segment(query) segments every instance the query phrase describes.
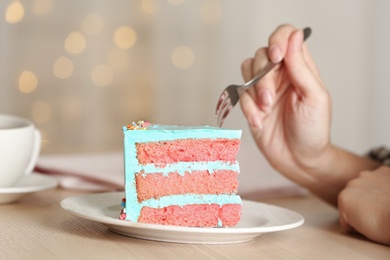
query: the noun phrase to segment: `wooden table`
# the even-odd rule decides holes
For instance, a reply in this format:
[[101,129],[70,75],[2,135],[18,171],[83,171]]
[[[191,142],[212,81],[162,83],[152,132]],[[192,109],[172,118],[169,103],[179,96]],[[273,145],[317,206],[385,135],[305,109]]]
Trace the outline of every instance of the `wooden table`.
[[76,217],[63,210],[59,204],[62,199],[69,196],[83,194],[82,192],[69,191],[60,189],[54,189],[33,194],[14,204],[0,205],[0,232],[1,236],[0,249],[0,259],[243,259],[390,259],[390,247],[371,242],[357,235],[343,234],[338,224],[337,210],[314,197],[256,198],[250,199],[281,206],[298,212],[305,217],[305,224],[297,228],[284,231],[264,234],[247,243],[224,245],[204,245],[182,244],[150,241],[123,236],[111,232],[102,224]]

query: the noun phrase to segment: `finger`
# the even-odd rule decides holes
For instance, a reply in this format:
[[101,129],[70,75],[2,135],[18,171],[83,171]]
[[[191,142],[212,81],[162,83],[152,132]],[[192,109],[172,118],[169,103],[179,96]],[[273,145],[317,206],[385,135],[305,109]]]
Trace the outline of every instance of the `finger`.
[[290,36],[293,32],[297,30],[294,26],[287,24],[279,26],[274,32],[273,32],[269,38],[268,43],[269,48],[268,55],[271,61],[275,63],[277,63],[281,62],[283,58],[284,58],[287,51]]
[[[267,114],[271,112],[275,97],[275,91],[276,93],[274,78],[273,80],[272,73],[274,72],[270,72],[260,80],[256,83],[254,88],[256,92],[255,97],[256,103],[261,111]],[[257,74],[260,71],[269,63],[268,54],[268,48],[261,48],[256,52],[255,57],[253,64],[253,74]]]
[[367,216],[363,216],[361,213],[362,202],[359,198],[361,194],[356,189],[356,184],[360,181],[356,178],[347,183],[346,187],[339,193],[338,199],[339,219],[340,225],[345,232],[349,232],[356,231],[363,234],[367,235],[364,231],[365,224],[363,223],[367,220]]
[[339,222],[342,229],[346,232],[348,232],[352,230],[352,228],[349,223],[347,213],[345,209],[344,200],[344,194],[346,193],[340,192],[338,199],[339,218]]
[[[304,43],[302,47],[303,55],[308,67],[310,68],[313,73],[316,77],[318,81],[322,82],[322,79],[320,75],[320,72],[311,55],[309,51],[306,43]],[[323,84],[322,84],[323,86],[325,85]]]
[[306,60],[307,65],[313,73],[316,76],[317,80],[322,82],[321,75],[320,77],[320,72],[313,59],[310,53],[306,44],[303,44],[302,49],[305,62]]
[[[254,71],[253,66],[254,62],[254,58],[248,58],[242,63],[241,67],[242,75],[244,79],[245,82],[247,82],[251,80],[254,76],[253,71]],[[256,97],[256,92],[254,88],[251,88],[246,91],[254,98]]]
[[316,75],[311,69],[306,62],[303,52],[303,30],[297,30],[291,34],[287,51],[284,62],[290,77],[290,79],[295,87],[297,92],[302,95],[309,96],[319,96],[317,91],[322,91],[324,88],[319,80],[318,80]]
[[255,102],[249,93],[245,92],[241,95],[240,99],[240,103],[241,109],[244,115],[253,131],[257,131],[262,129],[263,125],[263,120],[261,111],[258,108]]
[[242,74],[243,77],[245,82],[246,82],[253,78],[253,68],[252,70],[253,62],[254,58],[249,58],[245,60],[244,61],[241,66],[241,70]]
[[349,232],[353,230],[348,221],[348,219],[345,213],[341,213],[340,211],[339,216],[339,221],[340,225],[344,232]]
[[[269,48],[268,55],[271,61],[275,63],[279,62],[285,57],[288,47],[289,41],[291,34],[297,30],[297,28],[289,24],[285,24],[280,26],[273,32],[269,38],[268,43]],[[319,80],[320,78],[320,74],[318,69],[305,44],[303,47],[303,51],[305,59],[308,65],[311,69],[316,75]]]

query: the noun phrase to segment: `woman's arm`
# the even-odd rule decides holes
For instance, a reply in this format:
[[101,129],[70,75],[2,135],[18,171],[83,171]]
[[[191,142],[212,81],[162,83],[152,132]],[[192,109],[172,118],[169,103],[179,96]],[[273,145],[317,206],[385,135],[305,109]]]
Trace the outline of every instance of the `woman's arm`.
[[344,190],[340,193],[338,202],[340,217],[340,224],[346,231],[355,230],[370,239],[374,241],[388,245],[390,245],[390,167],[384,166],[374,171],[364,171],[359,176],[348,183]]

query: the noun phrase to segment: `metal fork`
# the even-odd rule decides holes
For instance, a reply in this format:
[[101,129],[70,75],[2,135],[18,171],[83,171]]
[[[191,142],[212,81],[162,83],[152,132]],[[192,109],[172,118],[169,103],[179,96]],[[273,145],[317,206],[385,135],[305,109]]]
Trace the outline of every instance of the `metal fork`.
[[[242,85],[230,85],[226,87],[220,96],[216,107],[216,111],[215,116],[217,119],[217,127],[221,127],[229,113],[237,103],[239,99],[241,94],[247,90],[247,89],[255,84],[279,63],[270,62],[257,74],[256,74],[254,78]],[[304,41],[310,36],[311,32],[311,28],[307,27],[303,30],[304,36]]]

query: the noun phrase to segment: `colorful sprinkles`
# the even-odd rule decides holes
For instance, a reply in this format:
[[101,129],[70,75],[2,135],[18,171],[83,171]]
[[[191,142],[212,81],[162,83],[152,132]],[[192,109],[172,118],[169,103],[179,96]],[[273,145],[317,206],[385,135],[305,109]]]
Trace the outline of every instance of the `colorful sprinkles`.
[[133,123],[129,124],[126,126],[127,130],[146,130],[147,128],[150,124],[148,121],[138,121],[137,123],[135,122],[131,122]]

